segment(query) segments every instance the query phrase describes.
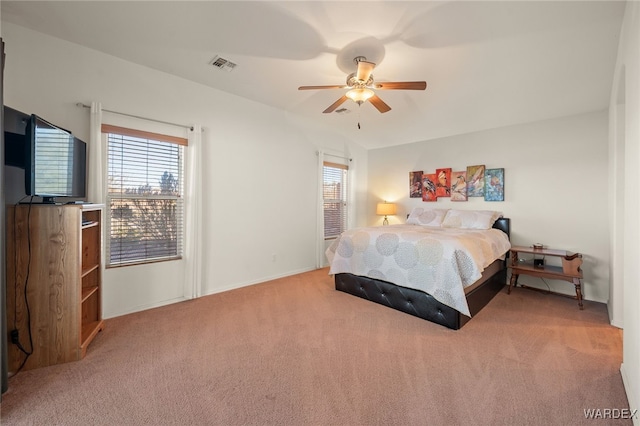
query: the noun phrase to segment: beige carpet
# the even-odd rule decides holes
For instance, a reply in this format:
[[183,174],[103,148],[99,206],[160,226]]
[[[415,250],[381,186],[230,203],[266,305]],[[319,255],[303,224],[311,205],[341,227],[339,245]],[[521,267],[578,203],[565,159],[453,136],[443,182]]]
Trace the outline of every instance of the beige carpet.
[[22,372],[11,378],[1,406],[1,425],[534,425],[631,424],[631,420],[586,420],[584,409],[627,409],[628,405],[619,371],[622,349],[621,331],[609,325],[605,305],[585,301],[585,311],[579,311],[575,300],[519,288],[507,295],[505,290],[458,332],[334,290],[332,279],[324,269],[109,320],[82,361]]

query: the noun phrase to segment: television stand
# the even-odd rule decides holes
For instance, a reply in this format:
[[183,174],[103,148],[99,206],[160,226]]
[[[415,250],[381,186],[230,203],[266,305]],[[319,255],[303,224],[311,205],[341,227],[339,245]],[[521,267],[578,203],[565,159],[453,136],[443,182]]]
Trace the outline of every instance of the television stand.
[[[64,202],[56,201],[54,196],[32,196],[30,201],[22,201],[18,204],[25,205],[54,205],[58,206],[65,205],[82,205],[93,204],[86,201],[70,201]],[[37,201],[33,201],[33,197],[39,197],[42,199]]]
[[[104,205],[52,205],[35,204],[31,206],[21,205],[7,207],[6,220],[11,226],[7,226],[6,249],[6,303],[7,317],[14,319],[8,333],[16,334],[16,342],[7,341],[8,369],[11,373],[69,362],[81,360],[86,354],[89,345],[104,327],[102,316],[102,230]],[[33,349],[28,358],[18,345]]]
[[54,205],[56,204],[55,200],[53,196],[49,197],[50,196],[43,196],[40,204],[49,204]]
[[42,199],[38,201],[34,201],[33,198],[36,197],[40,197],[38,196],[31,196],[31,199],[28,201],[20,201],[19,204],[22,205],[62,205],[62,203],[56,202],[54,197],[41,197]]

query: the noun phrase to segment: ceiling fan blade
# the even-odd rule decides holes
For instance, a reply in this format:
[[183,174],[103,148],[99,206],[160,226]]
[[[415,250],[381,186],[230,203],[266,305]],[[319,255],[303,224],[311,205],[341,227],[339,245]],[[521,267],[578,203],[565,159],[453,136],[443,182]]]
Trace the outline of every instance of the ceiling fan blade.
[[340,98],[326,109],[326,110],[323,111],[323,113],[330,113],[334,111],[334,110],[348,99],[346,95],[344,95]]
[[369,100],[374,107],[381,113],[385,113],[391,110],[391,107],[381,100],[377,95],[373,95]]
[[326,85],[324,86],[301,86],[297,89],[300,90],[309,90],[328,89],[340,89],[347,88],[347,86],[343,85]]
[[375,87],[376,89],[389,90],[425,90],[427,86],[426,81],[414,81],[410,82],[376,82]]
[[366,82],[368,81],[375,66],[375,63],[364,61],[358,61],[357,65],[356,78],[361,81]]

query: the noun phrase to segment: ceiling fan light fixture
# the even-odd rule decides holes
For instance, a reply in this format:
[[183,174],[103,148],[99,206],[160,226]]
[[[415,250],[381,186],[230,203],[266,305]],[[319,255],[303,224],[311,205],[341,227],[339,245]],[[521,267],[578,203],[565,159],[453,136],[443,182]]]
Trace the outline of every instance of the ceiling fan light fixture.
[[350,99],[359,104],[364,102],[373,97],[375,93],[371,89],[365,88],[356,88],[348,91],[345,95]]
[[346,82],[346,86],[330,85],[332,86],[300,86],[297,90],[336,89],[350,89],[336,101],[323,111],[325,114],[334,112],[341,105],[349,99],[353,100],[359,106],[366,101],[370,103],[381,113],[385,113],[390,111],[391,107],[384,102],[372,89],[391,90],[426,90],[426,81],[394,82],[375,83],[372,72],[376,64],[373,62],[368,62],[365,57],[357,56],[354,60],[357,66],[357,70],[347,76]]

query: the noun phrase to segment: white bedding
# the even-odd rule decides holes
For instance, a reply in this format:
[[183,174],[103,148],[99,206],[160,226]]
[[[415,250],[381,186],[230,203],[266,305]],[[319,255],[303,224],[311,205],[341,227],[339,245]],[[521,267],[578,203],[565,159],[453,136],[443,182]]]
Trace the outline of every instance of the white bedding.
[[472,284],[481,277],[482,271],[495,260],[503,257],[510,247],[509,239],[505,233],[497,229],[480,230],[434,227],[402,224],[386,226],[362,228],[346,231],[332,243],[326,252],[330,265],[330,274],[349,273],[381,280],[426,292],[442,303],[470,316],[464,292],[464,288]]

